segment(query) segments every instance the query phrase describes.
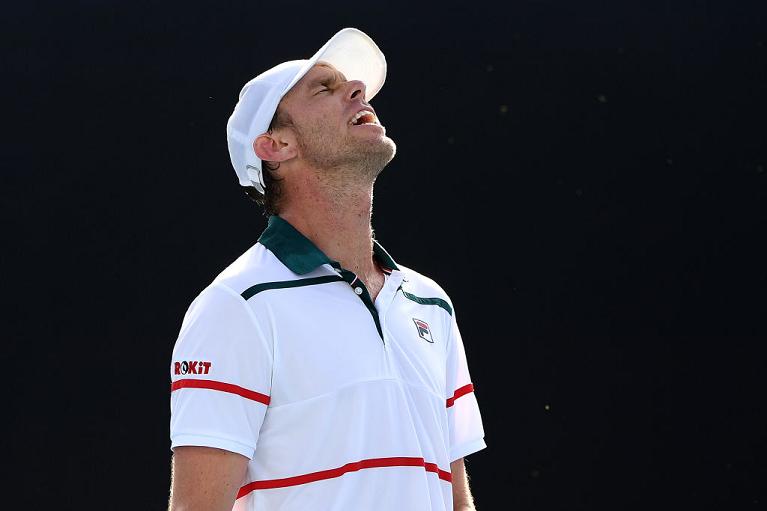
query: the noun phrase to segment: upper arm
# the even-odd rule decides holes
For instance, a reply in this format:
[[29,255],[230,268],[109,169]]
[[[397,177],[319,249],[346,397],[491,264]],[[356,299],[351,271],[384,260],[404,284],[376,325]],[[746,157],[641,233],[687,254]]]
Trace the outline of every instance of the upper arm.
[[248,460],[245,456],[224,450],[206,447],[175,447],[172,464],[172,478],[169,511],[230,511],[233,507],[237,492],[241,486],[245,477]]
[[262,326],[241,296],[226,288],[213,286],[206,289],[193,303],[186,314],[174,349],[171,364],[171,409],[170,432],[173,453],[171,510],[231,510],[238,490],[244,481],[249,459],[254,456],[261,426],[270,400],[273,353],[269,336],[264,334]]
[[188,446],[205,446],[231,451],[250,458],[254,455],[260,429],[270,400],[273,354],[270,336],[265,334],[260,323],[243,298],[227,288],[213,286],[206,289],[191,305],[185,317],[173,352],[170,370],[171,376],[171,416],[170,425],[171,447]]

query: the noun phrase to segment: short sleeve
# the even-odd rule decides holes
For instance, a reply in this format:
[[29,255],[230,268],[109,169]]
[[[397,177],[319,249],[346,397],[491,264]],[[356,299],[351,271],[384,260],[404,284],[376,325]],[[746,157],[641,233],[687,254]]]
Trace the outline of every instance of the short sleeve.
[[171,413],[170,426],[171,448],[182,446],[202,446],[218,448],[238,453],[250,458],[254,455],[259,433],[270,399],[273,359],[272,343],[264,334],[250,306],[239,294],[221,284],[213,284],[204,290],[192,303],[186,313],[173,352],[171,363]]
[[454,313],[452,319],[451,331],[447,348],[447,380],[446,389],[448,394],[446,400],[450,441],[449,452],[451,462],[485,448],[484,431],[479,407],[471,377],[462,339]]

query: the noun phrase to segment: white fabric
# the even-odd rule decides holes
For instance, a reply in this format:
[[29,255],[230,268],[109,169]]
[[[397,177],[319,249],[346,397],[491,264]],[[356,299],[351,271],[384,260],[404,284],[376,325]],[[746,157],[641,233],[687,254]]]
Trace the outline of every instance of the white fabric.
[[[250,458],[244,488],[254,482],[288,478],[332,470],[314,481],[252,490],[236,501],[235,509],[257,511],[281,510],[452,511],[452,486],[444,477],[453,461],[484,448],[484,429],[475,392],[469,392],[447,405],[457,389],[472,384],[465,352],[455,317],[441,306],[417,303],[402,292],[425,298],[441,298],[453,307],[446,293],[429,278],[402,266],[388,277],[374,303],[385,335],[382,341],[369,310],[345,281],[261,291],[246,300],[240,294],[257,284],[338,275],[328,263],[300,277],[289,270],[264,246],[257,243],[214,280],[192,303],[184,319],[171,361],[171,380],[177,386],[192,383],[233,385],[269,398],[268,404],[231,392],[207,388],[181,387],[171,393],[171,447],[186,445],[208,446],[234,451]],[[209,362],[208,374],[176,374],[177,367],[200,367]],[[414,318],[427,323],[433,343],[420,338]],[[420,465],[403,465],[399,459],[419,461]]]

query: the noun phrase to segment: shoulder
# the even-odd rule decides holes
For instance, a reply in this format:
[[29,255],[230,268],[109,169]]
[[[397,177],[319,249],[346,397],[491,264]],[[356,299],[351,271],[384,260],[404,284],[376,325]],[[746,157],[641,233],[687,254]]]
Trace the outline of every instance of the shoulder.
[[227,288],[240,296],[253,286],[266,283],[294,280],[299,277],[287,268],[275,255],[262,244],[257,242],[222,271],[213,279],[211,286]]
[[193,298],[184,315],[174,350],[174,358],[183,355],[188,357],[196,353],[204,353],[209,357],[214,356],[223,357],[226,352],[239,353],[244,349],[249,350],[255,345],[254,338],[265,339],[263,321],[259,319],[259,311],[248,302],[244,294],[251,282],[271,278],[271,267],[258,262],[264,255],[259,247],[253,247],[235,261],[209,283]]
[[296,279],[296,275],[289,270],[265,247],[259,243],[255,243],[209,282],[204,287],[192,300],[185,315],[184,323],[190,323],[189,319],[205,317],[220,317],[228,310],[243,313],[243,306],[246,302],[247,291],[256,285],[268,282]]
[[452,311],[453,303],[448,293],[443,288],[443,287],[430,277],[419,272],[411,268],[398,264],[399,269],[403,272],[405,280],[403,283],[403,290],[423,298],[433,298],[445,301]]

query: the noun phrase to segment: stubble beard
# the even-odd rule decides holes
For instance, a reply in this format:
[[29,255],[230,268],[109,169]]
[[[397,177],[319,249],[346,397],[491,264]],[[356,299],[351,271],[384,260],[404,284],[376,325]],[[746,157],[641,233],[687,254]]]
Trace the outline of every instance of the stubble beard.
[[311,165],[321,171],[330,179],[339,178],[338,184],[357,182],[362,185],[372,184],[384,168],[394,157],[396,153],[396,145],[393,140],[385,136],[372,141],[364,141],[351,136],[335,137],[331,139],[325,133],[326,129],[320,130],[298,129],[298,141],[302,157]]

